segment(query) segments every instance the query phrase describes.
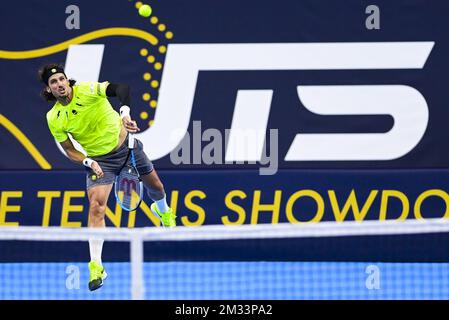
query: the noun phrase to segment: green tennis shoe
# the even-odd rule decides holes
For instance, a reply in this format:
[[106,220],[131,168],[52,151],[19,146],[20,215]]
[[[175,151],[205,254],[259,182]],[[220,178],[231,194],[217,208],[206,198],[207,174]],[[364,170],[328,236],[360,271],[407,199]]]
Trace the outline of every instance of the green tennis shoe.
[[156,203],[152,203],[151,207],[150,207],[152,211],[160,217],[162,222],[165,227],[175,227],[176,225],[176,216],[171,208],[169,208],[167,212],[163,213],[160,212],[157,207]]
[[104,281],[107,277],[107,273],[105,271],[103,266],[98,263],[94,261],[91,261],[88,266],[90,274],[90,278],[88,286],[90,291],[93,291],[103,286]]

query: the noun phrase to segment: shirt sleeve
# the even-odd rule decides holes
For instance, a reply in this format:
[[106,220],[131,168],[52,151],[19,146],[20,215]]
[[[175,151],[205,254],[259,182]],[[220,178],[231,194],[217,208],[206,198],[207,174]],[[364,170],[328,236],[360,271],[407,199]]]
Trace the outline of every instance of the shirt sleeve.
[[109,84],[108,80],[104,82],[90,82],[89,85],[89,93],[96,96],[102,97],[106,97],[106,89]]
[[48,121],[48,126],[50,130],[50,131],[54,137],[58,142],[62,142],[68,139],[69,138],[66,132],[52,125],[51,121]]

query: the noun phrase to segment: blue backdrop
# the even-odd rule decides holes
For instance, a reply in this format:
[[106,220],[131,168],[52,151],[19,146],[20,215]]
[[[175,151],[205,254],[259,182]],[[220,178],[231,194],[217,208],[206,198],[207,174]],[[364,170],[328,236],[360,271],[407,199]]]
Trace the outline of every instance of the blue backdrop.
[[[101,44],[105,45],[99,76],[100,81],[126,82],[132,86],[132,107],[136,119],[143,130],[148,130],[157,108],[150,107],[151,100],[157,101],[159,88],[153,88],[150,81],[143,78],[144,73],[150,73],[153,80],[161,81],[166,55],[158,47],[174,44],[199,43],[317,43],[433,42],[433,46],[423,68],[409,69],[329,70],[217,71],[201,71],[198,78],[189,129],[191,133],[193,121],[201,121],[203,129],[216,128],[222,131],[230,127],[237,90],[261,89],[274,90],[267,128],[279,129],[279,167],[287,168],[447,168],[449,156],[445,147],[449,137],[446,128],[448,92],[447,87],[449,44],[447,37],[448,24],[445,14],[449,8],[445,0],[433,0],[431,6],[422,1],[380,1],[376,3],[380,11],[380,30],[368,30],[364,24],[371,14],[364,13],[370,2],[357,0],[341,1],[251,1],[232,0],[223,2],[170,0],[152,2],[154,19],[140,17],[133,1],[76,1],[80,14],[80,29],[67,29],[65,25],[70,15],[65,11],[70,2],[28,1],[25,10],[11,2],[2,2],[0,13],[0,60],[2,92],[0,99],[1,124],[0,129],[0,145],[8,150],[9,156],[0,158],[0,169],[43,169],[42,165],[31,156],[29,147],[25,147],[13,125],[28,138],[52,169],[77,169],[58,149],[46,125],[45,114],[50,107],[38,97],[42,86],[37,80],[37,68],[48,61],[66,63],[67,49],[54,53],[37,53],[37,57],[27,58],[23,52],[60,44],[68,40],[107,28],[118,27],[142,30],[153,35],[159,42],[155,47],[136,37],[111,35],[80,40],[80,44]],[[425,132],[415,147],[401,157],[391,160],[353,161],[285,161],[284,158],[297,133],[385,133],[395,124],[393,118],[387,114],[325,116],[310,112],[298,99],[296,89],[297,85],[407,85],[419,91],[427,103],[429,114]],[[168,155],[157,161],[158,168],[204,168],[204,164],[173,165]],[[258,165],[235,165],[212,164],[206,168],[258,167]],[[151,55],[163,67],[158,70],[146,59]],[[21,59],[13,58],[5,52],[20,52]],[[147,49],[147,55],[141,55],[141,49]],[[117,107],[117,100],[111,99],[112,103]],[[147,92],[151,97],[142,97]]]
[[[45,114],[52,107],[39,97],[43,85],[36,79],[39,66],[52,61],[67,65],[77,80],[124,82],[132,86],[132,114],[145,134],[161,128],[158,136],[143,142],[149,156],[166,146],[174,129],[182,127],[176,119],[188,119],[186,129],[192,139],[187,149],[190,163],[178,163],[166,152],[154,161],[181,226],[260,224],[265,223],[302,223],[449,218],[448,85],[449,63],[448,0],[376,0],[377,13],[366,9],[374,3],[362,0],[248,0],[242,1],[178,0],[148,1],[154,12],[146,19],[137,14],[137,1],[49,1],[27,0],[19,4],[4,0],[0,5],[0,226],[45,226],[78,227],[87,226],[88,203],[85,188],[85,170],[65,158],[48,130]],[[155,299],[416,299],[448,299],[449,249],[448,234],[417,234],[237,241],[147,242],[144,247],[146,298]],[[95,293],[67,288],[68,267],[80,270],[83,283],[87,281],[88,243],[72,242],[0,241],[0,299],[129,299],[129,243],[106,242],[102,256],[110,276],[107,286]],[[215,144],[200,135],[211,127],[223,138],[227,129],[258,124],[266,137],[272,128],[277,130],[276,149],[266,143],[275,171],[261,176],[260,167],[268,167],[259,160],[254,163],[223,163],[229,144],[221,140],[209,155],[218,157],[220,163],[207,163],[201,153]],[[136,212],[124,212],[110,196],[106,213],[106,226],[134,228],[160,225],[149,209],[151,201],[146,195],[143,204]],[[313,134],[326,134],[309,146],[299,139],[296,153],[321,150],[315,159],[286,160],[299,133],[305,140]],[[297,87],[350,90],[330,100],[328,94],[306,96]],[[369,290],[366,282],[373,266],[381,270],[381,290]],[[322,151],[321,144],[337,136],[342,138]],[[192,109],[189,114],[185,97],[186,89],[191,96]],[[248,67],[233,68],[234,63],[243,59]],[[359,147],[347,144],[358,133]],[[208,50],[215,44],[226,44],[211,54]],[[367,28],[378,17],[379,29]],[[325,156],[341,151],[340,159]],[[252,53],[235,53],[242,46]],[[176,275],[172,284],[165,275]],[[172,120],[175,128],[165,130]],[[372,151],[376,156],[360,157]],[[116,109],[118,100],[109,100]],[[303,67],[292,67],[291,60]],[[22,262],[19,274],[16,262]],[[243,100],[250,96],[260,100]],[[198,122],[203,130],[196,131]]]

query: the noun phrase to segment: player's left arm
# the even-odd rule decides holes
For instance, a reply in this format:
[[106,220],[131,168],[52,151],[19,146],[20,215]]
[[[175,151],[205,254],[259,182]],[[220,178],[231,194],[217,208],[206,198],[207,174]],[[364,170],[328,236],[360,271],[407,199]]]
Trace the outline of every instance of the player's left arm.
[[133,133],[140,131],[138,127],[136,121],[131,120],[129,104],[130,106],[130,89],[129,85],[118,83],[120,84],[113,83],[109,83],[106,88],[105,92],[107,97],[116,97],[119,99],[121,107],[120,108],[120,115],[122,119],[123,124],[126,130]]

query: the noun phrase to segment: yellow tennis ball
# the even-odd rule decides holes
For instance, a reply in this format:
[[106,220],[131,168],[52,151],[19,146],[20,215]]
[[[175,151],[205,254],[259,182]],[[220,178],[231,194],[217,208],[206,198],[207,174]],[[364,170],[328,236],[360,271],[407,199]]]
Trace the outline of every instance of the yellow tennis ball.
[[152,12],[152,7],[147,4],[142,5],[139,9],[139,14],[144,17],[148,17],[150,16]]

